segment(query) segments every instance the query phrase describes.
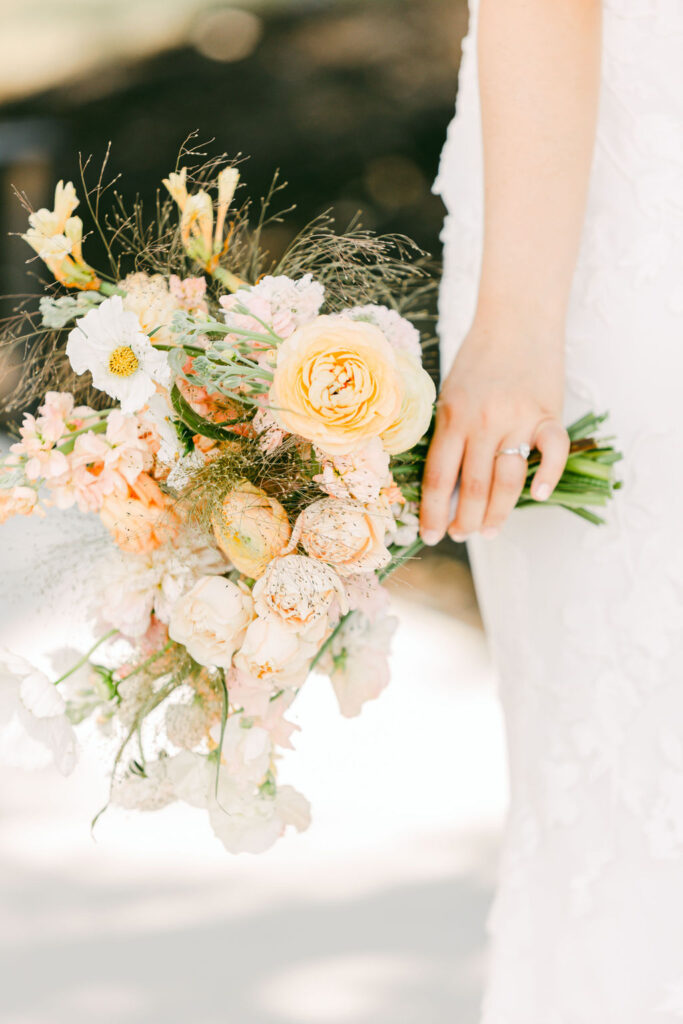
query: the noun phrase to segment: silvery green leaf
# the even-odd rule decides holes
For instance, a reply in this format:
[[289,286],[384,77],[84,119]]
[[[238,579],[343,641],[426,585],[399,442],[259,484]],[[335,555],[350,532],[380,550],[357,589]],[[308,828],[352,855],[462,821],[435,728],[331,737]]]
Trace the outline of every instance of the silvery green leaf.
[[81,292],[76,296],[62,296],[56,299],[48,296],[41,297],[39,304],[43,326],[52,329],[61,329],[76,318],[83,316],[102,301],[104,297],[95,292]]

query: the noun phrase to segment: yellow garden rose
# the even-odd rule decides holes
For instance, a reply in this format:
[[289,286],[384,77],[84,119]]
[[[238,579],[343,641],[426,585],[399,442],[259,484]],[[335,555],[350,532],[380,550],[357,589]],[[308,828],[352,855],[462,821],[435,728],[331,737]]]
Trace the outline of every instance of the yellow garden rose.
[[436,394],[436,390],[433,380],[418,361],[408,353],[398,352],[397,358],[404,385],[404,392],[402,404],[398,417],[392,425],[380,435],[384,449],[390,454],[394,455],[410,450],[426,432],[431,421]]
[[239,572],[255,580],[261,576],[272,559],[281,553],[290,539],[291,531],[286,511],[278,501],[247,481],[243,481],[226,496],[219,510],[213,517],[214,532],[219,547]]
[[365,321],[344,320],[328,316],[321,316],[298,329],[280,345],[270,397],[272,409],[286,429],[315,443],[322,451],[332,454],[348,454],[389,429],[399,416],[404,395],[404,384],[396,353],[379,328]]

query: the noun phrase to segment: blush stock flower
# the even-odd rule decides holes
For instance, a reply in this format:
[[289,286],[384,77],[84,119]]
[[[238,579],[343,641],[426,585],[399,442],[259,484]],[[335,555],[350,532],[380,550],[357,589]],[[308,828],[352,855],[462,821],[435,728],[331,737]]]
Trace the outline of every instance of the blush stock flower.
[[100,517],[121,550],[140,554],[161,546],[176,534],[178,527],[177,518],[172,510],[170,501],[163,493],[156,482],[147,474],[141,473],[132,484],[127,485],[125,494],[113,493],[105,495],[100,508]]

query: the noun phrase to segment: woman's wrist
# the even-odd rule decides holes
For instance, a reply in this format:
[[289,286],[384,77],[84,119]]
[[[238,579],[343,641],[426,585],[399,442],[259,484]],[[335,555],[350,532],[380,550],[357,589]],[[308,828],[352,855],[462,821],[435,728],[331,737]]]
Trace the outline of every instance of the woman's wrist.
[[538,304],[533,302],[526,302],[500,295],[493,296],[480,293],[471,330],[487,344],[495,348],[519,344],[520,339],[524,339],[525,345],[542,348],[546,353],[550,347],[563,352],[564,344],[565,308],[540,308]]

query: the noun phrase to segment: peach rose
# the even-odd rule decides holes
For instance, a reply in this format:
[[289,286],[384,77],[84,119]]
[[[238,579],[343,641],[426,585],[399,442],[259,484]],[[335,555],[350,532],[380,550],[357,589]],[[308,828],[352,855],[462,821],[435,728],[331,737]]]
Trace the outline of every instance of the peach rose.
[[129,487],[127,497],[114,493],[104,496],[99,515],[120,549],[131,553],[141,554],[157,548],[171,539],[176,533],[177,519],[171,510],[167,499],[155,481],[145,473],[141,473]]
[[249,625],[240,651],[235,655],[234,662],[236,667],[250,676],[278,687],[293,687],[302,684],[308,673],[310,662],[316,653],[319,645],[317,641],[310,641],[297,634],[276,618],[264,618],[257,616]]
[[263,575],[253,587],[254,606],[257,614],[265,618],[273,616],[295,632],[304,633],[309,639],[322,639],[327,627],[327,614],[336,596],[344,613],[346,609],[346,597],[341,580],[332,568],[312,558],[294,554],[272,559]]
[[402,352],[397,352],[397,359],[404,385],[403,401],[397,419],[381,435],[381,440],[386,451],[393,455],[410,450],[423,436],[430,425],[436,394],[436,390],[433,380],[418,361],[412,355]]
[[270,561],[282,552],[291,537],[291,530],[286,511],[278,501],[247,481],[243,481],[226,496],[220,509],[214,514],[213,521],[214,532],[218,545],[238,571],[255,580],[262,575]]
[[286,429],[313,442],[322,450],[331,454],[348,454],[389,428],[399,415],[403,398],[404,385],[394,350],[379,328],[365,321],[349,321],[322,315],[301,327],[280,345],[270,395],[271,407]]
[[388,564],[392,556],[385,545],[384,540],[388,526],[394,522],[388,519],[386,510],[380,506],[364,506],[357,502],[328,498],[324,498],[315,502],[302,512],[297,519],[289,547],[292,551],[300,543],[310,556],[331,564],[342,576],[361,572],[372,572]]

